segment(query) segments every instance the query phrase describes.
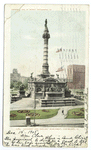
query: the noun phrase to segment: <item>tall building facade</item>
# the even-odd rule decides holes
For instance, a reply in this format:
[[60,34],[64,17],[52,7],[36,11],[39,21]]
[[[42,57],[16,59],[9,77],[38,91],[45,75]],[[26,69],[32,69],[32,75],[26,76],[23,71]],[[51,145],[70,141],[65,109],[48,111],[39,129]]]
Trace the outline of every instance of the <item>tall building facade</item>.
[[85,87],[85,65],[69,65],[67,68],[67,82],[68,80],[67,84],[69,89],[84,89]]

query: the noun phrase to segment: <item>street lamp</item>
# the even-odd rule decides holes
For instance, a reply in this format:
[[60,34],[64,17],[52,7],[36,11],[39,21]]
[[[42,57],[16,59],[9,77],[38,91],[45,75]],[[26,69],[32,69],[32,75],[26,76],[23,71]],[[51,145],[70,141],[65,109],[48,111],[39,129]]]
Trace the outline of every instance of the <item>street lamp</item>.
[[36,107],[36,86],[34,82],[34,127],[35,125],[35,119]]

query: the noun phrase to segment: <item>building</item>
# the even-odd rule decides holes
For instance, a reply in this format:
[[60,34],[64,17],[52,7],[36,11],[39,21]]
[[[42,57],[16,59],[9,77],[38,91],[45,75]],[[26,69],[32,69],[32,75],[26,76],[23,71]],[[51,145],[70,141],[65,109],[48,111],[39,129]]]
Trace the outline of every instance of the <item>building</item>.
[[67,68],[67,84],[69,89],[84,89],[85,87],[85,65],[69,65]]
[[17,69],[13,69],[13,73],[10,74],[10,80],[14,82],[19,81],[21,81],[21,75],[19,74]]
[[22,76],[19,74],[17,69],[13,69],[13,73],[10,74],[10,80],[14,82],[19,82],[19,81],[23,83],[29,79],[29,77]]

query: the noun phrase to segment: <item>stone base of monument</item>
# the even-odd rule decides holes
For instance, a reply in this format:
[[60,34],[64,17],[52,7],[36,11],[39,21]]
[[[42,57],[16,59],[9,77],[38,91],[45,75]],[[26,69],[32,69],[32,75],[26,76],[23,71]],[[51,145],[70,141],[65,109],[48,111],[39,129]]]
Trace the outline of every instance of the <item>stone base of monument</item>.
[[64,97],[64,92],[46,92],[46,97],[44,98],[49,100],[53,98],[57,98],[58,99]]
[[57,100],[59,99],[53,100],[53,99],[49,101],[50,100],[46,100],[42,99],[41,102],[41,107],[55,107],[68,106],[75,106],[76,104],[74,100],[65,100],[67,99]]
[[62,92],[61,93],[59,92],[47,92],[46,95],[45,99],[41,99],[41,107],[54,107],[67,106],[75,106],[76,105],[75,100],[74,98],[65,98]]
[[34,93],[36,94],[36,99],[41,99],[43,97],[42,94],[43,96],[42,92],[38,92]]

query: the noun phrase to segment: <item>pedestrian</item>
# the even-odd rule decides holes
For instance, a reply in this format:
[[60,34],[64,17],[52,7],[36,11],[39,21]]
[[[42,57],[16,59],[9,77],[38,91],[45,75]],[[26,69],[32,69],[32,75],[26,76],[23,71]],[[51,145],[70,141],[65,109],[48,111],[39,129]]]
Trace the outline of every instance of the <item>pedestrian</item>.
[[62,110],[62,114],[64,115],[64,110]]

